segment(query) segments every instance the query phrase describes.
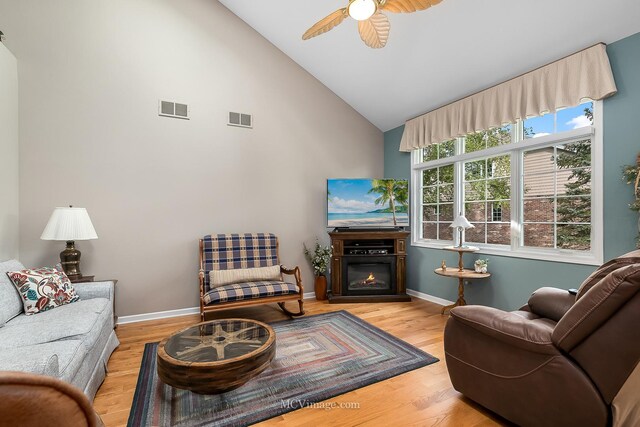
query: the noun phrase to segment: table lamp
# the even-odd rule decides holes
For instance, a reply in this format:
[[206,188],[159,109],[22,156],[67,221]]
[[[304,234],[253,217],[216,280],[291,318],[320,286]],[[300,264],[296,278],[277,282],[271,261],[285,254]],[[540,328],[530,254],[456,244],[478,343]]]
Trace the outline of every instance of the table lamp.
[[461,212],[451,224],[450,227],[455,228],[459,231],[459,245],[456,247],[463,248],[463,230],[470,228],[475,228],[466,218]]
[[77,278],[82,277],[80,269],[80,262],[81,252],[75,248],[75,240],[82,240],[97,239],[98,237],[86,209],[84,208],[77,208],[70,205],[69,207],[59,207],[55,208],[41,236],[41,240],[47,240],[66,241],[66,249],[60,253],[60,259],[64,272],[71,278]]

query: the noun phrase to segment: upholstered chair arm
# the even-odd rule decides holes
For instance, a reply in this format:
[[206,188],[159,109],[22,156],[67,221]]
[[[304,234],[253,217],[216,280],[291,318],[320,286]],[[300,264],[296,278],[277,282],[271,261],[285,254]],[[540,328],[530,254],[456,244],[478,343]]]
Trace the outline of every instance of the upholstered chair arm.
[[516,314],[484,306],[462,306],[450,310],[451,317],[448,322],[459,322],[470,327],[487,336],[512,346],[536,353],[556,355],[560,353],[552,343],[551,338],[555,322],[544,319],[529,320]]
[[304,293],[303,292],[303,285],[302,283],[300,270],[298,266],[297,266],[292,269],[288,268],[281,264],[280,268],[282,273],[286,275],[293,275],[300,290],[300,294]]
[[[2,425],[12,425],[24,427],[36,427],[48,425],[59,425],[83,427],[103,427],[104,425],[84,393],[74,386],[56,378],[20,372],[0,372],[0,412],[3,416]],[[34,409],[35,404],[39,406]]]
[[568,291],[561,289],[549,287],[544,287],[535,291],[528,300],[528,305],[530,311],[542,317],[557,321],[561,319],[568,310],[572,307],[576,300],[576,296]]

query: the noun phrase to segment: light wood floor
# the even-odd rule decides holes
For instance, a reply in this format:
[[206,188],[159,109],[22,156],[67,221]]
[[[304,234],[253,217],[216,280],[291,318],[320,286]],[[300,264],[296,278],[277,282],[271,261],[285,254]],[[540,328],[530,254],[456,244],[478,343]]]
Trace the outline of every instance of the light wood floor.
[[[440,305],[414,299],[412,303],[393,303],[331,304],[315,301],[305,301],[305,309],[308,315],[340,310],[346,310],[403,340],[439,358],[439,362],[328,400],[332,403],[359,403],[359,409],[329,409],[305,408],[262,422],[259,426],[321,426],[325,425],[342,426],[484,426],[505,425],[505,421],[463,397],[452,388],[446,369],[443,347],[443,329],[448,316],[440,316]],[[200,316],[195,315],[119,326],[117,332],[121,344],[109,361],[109,372],[94,401],[94,405],[107,427],[126,425],[136,385],[144,344],[160,340],[177,330],[198,322]],[[220,312],[216,317],[247,317],[269,322],[287,319],[275,304]]]

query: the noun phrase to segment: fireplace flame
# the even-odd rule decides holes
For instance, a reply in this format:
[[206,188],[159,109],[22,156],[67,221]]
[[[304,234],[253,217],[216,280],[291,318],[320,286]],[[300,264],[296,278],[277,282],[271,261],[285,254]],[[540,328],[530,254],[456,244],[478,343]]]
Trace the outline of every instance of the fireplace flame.
[[365,280],[365,282],[369,283],[370,282],[374,282],[376,280],[374,275],[372,274],[374,273],[370,273],[368,277]]

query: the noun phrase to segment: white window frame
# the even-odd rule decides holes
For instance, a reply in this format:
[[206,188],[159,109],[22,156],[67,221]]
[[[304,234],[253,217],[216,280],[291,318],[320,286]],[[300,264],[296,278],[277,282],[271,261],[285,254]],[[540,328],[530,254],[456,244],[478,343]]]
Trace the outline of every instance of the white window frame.
[[[461,153],[450,157],[424,162],[420,159],[421,150],[413,150],[411,157],[411,246],[439,249],[458,243],[458,233],[453,233],[454,241],[424,239],[420,237],[423,225],[422,204],[422,170],[454,164],[454,216],[464,205],[464,175],[463,164],[468,161],[507,154],[511,154],[511,245],[469,243],[479,248],[482,254],[590,265],[601,265],[603,260],[603,101],[593,101],[593,125],[537,138],[525,139],[512,143],[469,153],[462,153],[464,142],[463,138],[456,138],[456,153]],[[591,138],[591,166],[592,170],[591,193],[592,206],[590,251],[581,251],[564,249],[527,247],[522,245],[520,232],[523,228],[522,197],[522,152],[537,148],[578,141],[587,138]],[[512,132],[521,132],[523,124],[522,121],[512,125]]]
[[[498,205],[496,208],[495,204],[495,200],[494,202],[491,202],[491,220],[488,222],[503,222],[503,216],[502,207]],[[497,215],[499,219],[495,219]]]

